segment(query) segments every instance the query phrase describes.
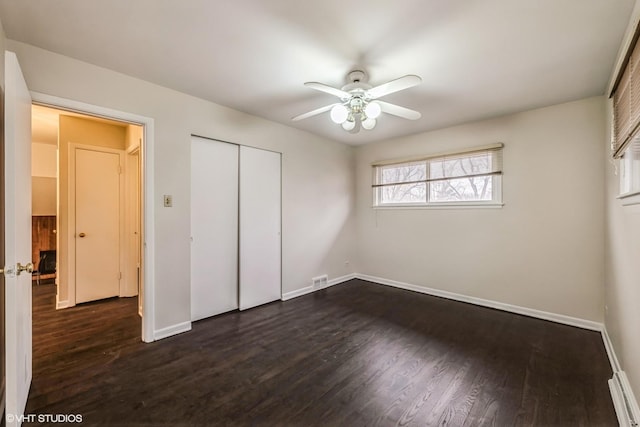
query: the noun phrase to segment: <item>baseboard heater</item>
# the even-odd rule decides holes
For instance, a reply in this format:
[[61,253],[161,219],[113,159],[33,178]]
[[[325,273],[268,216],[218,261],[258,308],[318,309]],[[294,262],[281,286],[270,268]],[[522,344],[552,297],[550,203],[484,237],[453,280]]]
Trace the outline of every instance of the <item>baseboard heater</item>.
[[617,371],[608,382],[613,402],[620,426],[623,427],[638,427],[640,420],[640,411],[625,373],[622,371]]

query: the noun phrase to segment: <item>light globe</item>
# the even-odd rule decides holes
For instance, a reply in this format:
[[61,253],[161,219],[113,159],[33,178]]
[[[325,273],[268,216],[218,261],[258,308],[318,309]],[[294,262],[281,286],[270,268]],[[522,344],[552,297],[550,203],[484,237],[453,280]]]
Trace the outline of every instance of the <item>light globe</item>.
[[341,104],[337,104],[332,108],[330,112],[330,116],[333,122],[338,124],[342,124],[343,123],[347,120],[349,113],[348,109],[343,105]]

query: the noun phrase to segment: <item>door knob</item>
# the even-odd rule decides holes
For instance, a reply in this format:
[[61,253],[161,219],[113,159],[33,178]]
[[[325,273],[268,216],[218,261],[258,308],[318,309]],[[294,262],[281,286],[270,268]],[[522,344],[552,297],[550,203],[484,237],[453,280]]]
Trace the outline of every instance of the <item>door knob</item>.
[[6,266],[0,269],[0,274],[3,274],[8,277],[14,277],[14,276],[16,272],[13,266]]
[[82,232],[77,235],[81,238],[82,238],[86,236],[86,234]]
[[33,272],[33,263],[29,263],[25,265],[23,265],[19,263],[17,263],[16,268],[17,275],[20,275],[21,272],[26,272],[30,274]]

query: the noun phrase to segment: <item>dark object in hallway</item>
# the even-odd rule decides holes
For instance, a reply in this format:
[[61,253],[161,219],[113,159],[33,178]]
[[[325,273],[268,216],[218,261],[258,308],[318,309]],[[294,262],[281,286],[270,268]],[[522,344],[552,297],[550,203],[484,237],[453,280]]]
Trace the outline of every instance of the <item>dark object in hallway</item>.
[[41,250],[36,270],[34,270],[32,274],[36,276],[36,281],[37,285],[41,285],[41,277],[44,275],[51,275],[56,273],[56,250]]
[[285,302],[276,302],[244,312],[233,312],[195,323],[191,332],[149,344],[139,343],[140,329],[136,298],[108,300],[55,312],[53,308],[55,286],[34,287],[34,376],[27,413],[83,414],[84,425],[142,426],[277,425],[297,426],[480,425],[599,426],[618,425],[606,382],[613,375],[599,333],[360,281],[353,281]]

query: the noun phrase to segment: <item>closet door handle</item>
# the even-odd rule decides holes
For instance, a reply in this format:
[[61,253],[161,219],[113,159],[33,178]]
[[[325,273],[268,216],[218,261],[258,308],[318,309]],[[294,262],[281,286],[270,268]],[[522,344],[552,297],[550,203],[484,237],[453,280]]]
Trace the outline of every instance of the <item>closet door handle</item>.
[[77,235],[81,238],[83,238],[87,235],[86,234],[82,232]]

